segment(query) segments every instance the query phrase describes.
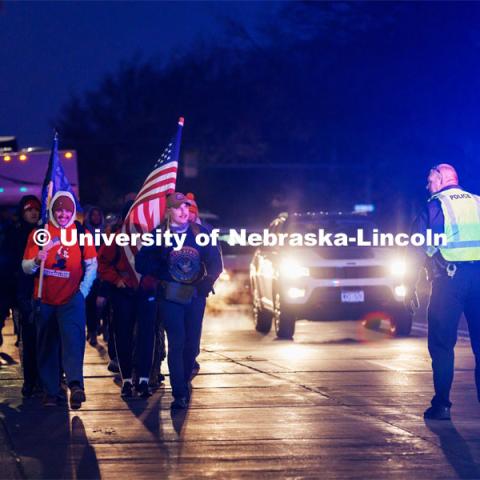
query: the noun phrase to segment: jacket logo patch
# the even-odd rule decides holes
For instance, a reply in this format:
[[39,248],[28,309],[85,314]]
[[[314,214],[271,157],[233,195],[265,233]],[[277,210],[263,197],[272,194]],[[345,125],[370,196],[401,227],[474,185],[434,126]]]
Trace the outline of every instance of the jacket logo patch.
[[170,252],[168,261],[170,274],[174,280],[189,283],[193,282],[198,278],[201,267],[200,256],[197,250],[191,247],[185,247],[178,251],[174,251]]
[[69,253],[68,249],[62,246],[58,249],[58,250],[55,255],[55,262],[52,266],[53,268],[57,268],[63,271],[66,267],[66,262],[69,257]]
[[47,276],[60,278],[67,279],[70,277],[70,272],[68,271],[64,271],[49,269],[45,268],[44,271],[44,275]]

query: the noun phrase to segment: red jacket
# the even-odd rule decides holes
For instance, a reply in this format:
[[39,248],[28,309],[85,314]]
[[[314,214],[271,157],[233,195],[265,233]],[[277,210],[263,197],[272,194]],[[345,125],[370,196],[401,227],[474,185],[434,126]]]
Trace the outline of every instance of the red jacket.
[[98,274],[100,279],[108,282],[114,285],[122,278],[127,287],[134,288],[134,289],[138,287],[137,277],[134,275],[128,262],[120,247],[113,241],[111,246],[103,245],[101,246],[98,252]]

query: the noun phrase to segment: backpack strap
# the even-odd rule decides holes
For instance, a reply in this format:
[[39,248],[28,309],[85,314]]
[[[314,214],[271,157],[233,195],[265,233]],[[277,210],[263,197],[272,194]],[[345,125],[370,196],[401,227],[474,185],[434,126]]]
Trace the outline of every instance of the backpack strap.
[[[75,219],[74,224],[75,224],[77,229],[78,235],[83,234],[85,234],[85,228],[83,224],[76,220]],[[79,242],[79,247],[80,248],[82,263],[84,260],[84,244]]]
[[[83,242],[78,242],[80,251],[81,253],[82,276],[82,281],[85,274],[86,268],[85,269],[84,251],[84,247]],[[85,228],[83,224],[76,220],[75,219],[74,223],[77,229],[77,240],[81,234],[85,234]]]

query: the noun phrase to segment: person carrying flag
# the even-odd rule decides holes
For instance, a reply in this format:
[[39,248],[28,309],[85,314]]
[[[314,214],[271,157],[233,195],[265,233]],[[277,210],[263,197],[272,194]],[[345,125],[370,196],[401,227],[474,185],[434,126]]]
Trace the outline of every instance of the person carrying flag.
[[190,381],[200,342],[203,317],[206,304],[206,298],[213,289],[213,285],[223,269],[221,254],[217,246],[209,245],[200,247],[195,240],[199,233],[209,233],[203,226],[189,222],[189,211],[190,201],[183,193],[175,192],[167,197],[168,219],[163,227],[174,233],[185,235],[185,241],[181,250],[175,250],[170,246],[145,246],[138,253],[135,260],[136,269],[140,274],[152,276],[160,281],[161,288],[159,302],[159,308],[168,339],[168,353],[167,357],[173,396],[172,409],[187,409],[190,399]]
[[[140,242],[120,248],[115,245],[103,248],[99,254],[100,278],[112,284],[113,323],[116,349],[122,377],[122,386],[121,397],[127,400],[133,397],[133,334],[136,323],[137,331],[135,350],[137,355],[136,374],[137,383],[136,390],[140,397],[147,398],[151,395],[148,383],[151,375],[154,346],[155,325],[157,313],[155,296],[157,285],[153,278],[147,276],[141,277],[135,268],[135,257],[142,248]],[[175,190],[182,130],[185,120],[180,116],[176,134],[166,147],[156,162],[152,171],[147,177],[137,195],[125,205],[122,216],[124,220],[120,233],[129,235],[150,232],[164,220],[166,208],[166,195]]]
[[[37,355],[39,376],[45,391],[44,406],[55,406],[61,389],[60,381],[61,375],[60,352],[62,356],[62,364],[70,391],[70,404],[72,408],[79,408],[86,399],[84,389],[83,368],[86,320],[85,313],[85,299],[96,276],[97,264],[95,247],[86,245],[81,249],[77,242],[74,246],[63,246],[60,240],[62,228],[68,231],[66,238],[71,238],[73,229],[82,230],[81,225],[74,221],[76,210],[74,198],[68,191],[58,191],[52,199],[50,209],[50,219],[47,225],[51,240],[42,250],[35,242],[35,229],[29,236],[22,263],[23,271],[27,274],[37,274],[43,261],[45,266],[43,274],[44,276],[36,320],[37,332]],[[39,277],[35,278],[34,299],[39,297]]]
[[[34,281],[34,291],[37,338],[37,351],[38,373],[45,392],[44,406],[54,406],[62,396],[60,381],[62,367],[65,373],[70,392],[70,404],[73,409],[79,408],[86,399],[84,390],[83,367],[86,319],[85,314],[85,300],[96,276],[97,264],[95,247],[91,245],[80,246],[77,242],[72,246],[63,245],[60,239],[62,230],[66,230],[66,240],[71,239],[74,229],[79,234],[85,233],[84,227],[75,220],[78,202],[66,177],[58,153],[58,134],[55,133],[48,167],[42,190],[42,215],[43,233],[49,236],[49,241],[41,243],[42,248],[39,247],[41,237],[38,230],[32,231],[28,238],[22,262],[22,269],[26,274],[37,275]],[[62,365],[60,361],[60,352],[62,356]]]

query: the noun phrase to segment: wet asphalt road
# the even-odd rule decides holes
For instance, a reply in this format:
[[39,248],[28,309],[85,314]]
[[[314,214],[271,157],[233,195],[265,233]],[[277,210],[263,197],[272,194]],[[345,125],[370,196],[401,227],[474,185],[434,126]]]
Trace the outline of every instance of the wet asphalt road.
[[432,394],[430,365],[424,332],[417,329],[409,339],[391,339],[384,324],[379,332],[367,330],[355,321],[315,322],[299,321],[294,341],[277,340],[273,334],[262,335],[254,331],[248,307],[219,305],[205,319],[200,373],[193,381],[194,388],[191,406],[187,412],[172,414],[169,408],[171,397],[168,380],[150,399],[125,402],[120,399],[118,382],[106,369],[106,353],[102,344],[96,348],[87,345],[85,366],[87,401],[81,410],[73,411],[61,407],[45,410],[38,399],[22,400],[19,391],[21,384],[17,350],[13,345],[13,335],[7,335],[1,358],[0,409],[3,425],[0,455],[5,478],[237,478],[480,478],[480,406],[476,400],[473,378],[473,361],[468,342],[460,340],[456,352],[456,375],[453,395],[452,422],[425,423],[422,414]]

